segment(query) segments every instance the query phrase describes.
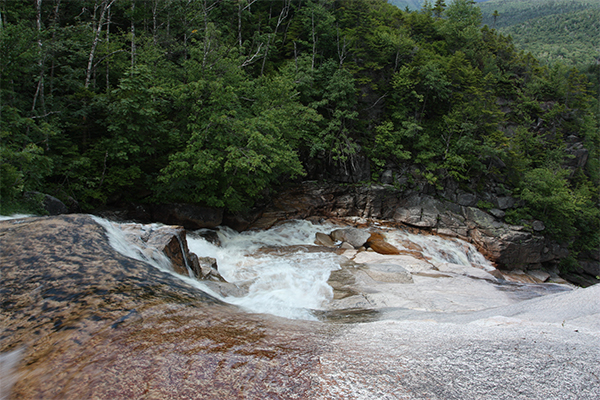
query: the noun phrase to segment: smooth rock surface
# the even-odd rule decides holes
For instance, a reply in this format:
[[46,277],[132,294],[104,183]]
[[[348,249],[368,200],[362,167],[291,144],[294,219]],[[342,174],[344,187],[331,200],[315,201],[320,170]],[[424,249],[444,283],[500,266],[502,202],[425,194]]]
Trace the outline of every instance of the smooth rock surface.
[[360,229],[354,228],[345,228],[343,229],[337,229],[331,232],[330,236],[334,241],[338,241],[345,242],[351,245],[355,248],[359,248],[365,244],[371,235],[370,233]]
[[[383,255],[372,252],[347,251],[348,261],[340,271],[339,285],[348,289],[339,300],[358,305],[360,295],[365,306],[380,306],[380,311],[340,309],[334,323],[287,320],[266,315],[250,314],[215,300],[176,276],[119,253],[110,245],[104,229],[87,215],[70,216],[0,221],[0,287],[3,296],[0,311],[0,362],[4,368],[2,382],[14,381],[10,394],[4,385],[2,395],[12,399],[325,399],[600,399],[600,285],[553,294],[558,285],[534,285],[539,297],[520,299],[522,285],[497,283],[498,290],[489,292],[490,281],[452,271],[442,272],[429,262],[405,255]],[[389,282],[376,273],[411,274],[414,283]],[[366,323],[343,324],[345,318],[352,322],[361,314],[380,320]],[[352,292],[351,288],[370,288],[372,292]]]

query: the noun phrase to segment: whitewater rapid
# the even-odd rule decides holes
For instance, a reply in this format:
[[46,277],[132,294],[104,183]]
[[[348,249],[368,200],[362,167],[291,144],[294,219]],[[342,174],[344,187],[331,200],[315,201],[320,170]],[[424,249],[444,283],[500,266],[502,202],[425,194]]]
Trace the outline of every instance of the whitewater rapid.
[[[206,231],[187,232],[188,249],[200,257],[211,257],[217,260],[219,273],[228,283],[247,289],[242,296],[225,296],[212,290],[205,282],[175,273],[168,260],[160,251],[149,254],[128,241],[120,228],[120,224],[95,217],[96,221],[108,231],[111,245],[121,254],[150,263],[160,270],[171,274],[191,285],[225,302],[239,306],[250,312],[270,314],[291,319],[317,320],[315,310],[326,310],[333,297],[333,289],[328,283],[331,272],[339,270],[342,264],[349,262],[347,258],[334,252],[313,252],[308,249],[314,245],[316,232],[328,234],[341,227],[330,223],[318,224],[299,220],[282,223],[267,230],[238,232],[226,227],[220,227],[216,230],[218,245],[204,238]],[[430,264],[449,263],[489,271],[494,269],[493,265],[478,252],[472,244],[456,239],[450,239],[429,235],[416,235],[403,230],[374,226],[373,230],[384,232],[388,242],[401,250],[416,251]],[[153,223],[148,229],[159,226]]]

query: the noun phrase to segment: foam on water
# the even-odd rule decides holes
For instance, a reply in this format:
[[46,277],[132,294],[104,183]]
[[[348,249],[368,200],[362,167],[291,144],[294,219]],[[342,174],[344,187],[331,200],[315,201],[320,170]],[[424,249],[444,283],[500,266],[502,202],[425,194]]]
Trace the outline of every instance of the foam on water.
[[[111,245],[122,254],[148,263],[223,301],[240,306],[251,312],[266,313],[293,319],[317,319],[311,311],[326,309],[328,303],[333,297],[333,291],[327,282],[331,272],[340,268],[341,257],[333,253],[303,251],[301,245],[313,245],[316,232],[328,233],[340,226],[328,224],[315,225],[307,221],[290,221],[263,231],[238,232],[226,227],[220,227],[217,232],[221,245],[215,245],[202,237],[202,231],[190,232],[187,237],[189,250],[201,257],[211,257],[216,258],[219,272],[228,283],[249,288],[247,294],[241,297],[223,296],[213,291],[202,281],[180,275],[174,272],[169,260],[161,252],[150,253],[128,242],[118,224],[99,218],[94,219],[108,231]],[[416,235],[402,230],[390,229],[385,232],[388,241],[399,248],[408,250],[415,245],[421,248],[421,252],[432,263],[450,263],[492,270],[493,266],[470,244],[457,239],[448,239],[430,235]],[[264,249],[281,249],[270,253]],[[290,250],[289,246],[300,246]]]
[[459,239],[453,239],[430,235],[420,235],[414,234],[401,230],[393,230],[386,233],[387,240],[399,249],[409,249],[404,243],[409,242],[415,244],[422,248],[422,254],[430,259],[431,263],[450,263],[467,266],[472,266],[490,271],[495,269],[491,262],[484,257],[472,244]]
[[11,389],[18,377],[16,373],[16,368],[22,357],[23,349],[20,348],[11,352],[0,353],[0,400],[8,399],[10,397]]
[[222,246],[216,246],[196,235],[188,235],[188,248],[196,254],[216,258],[220,274],[229,282],[236,284],[249,283],[249,294],[243,297],[226,297],[225,301],[241,306],[253,312],[268,313],[289,318],[316,319],[309,310],[322,308],[333,296],[333,290],[327,283],[331,271],[339,268],[339,256],[327,253],[309,253],[301,251],[294,251],[284,256],[259,252],[260,248],[280,248],[285,246],[312,245],[316,232],[330,232],[333,226],[314,225],[306,221],[291,221],[268,230],[239,233],[228,228],[220,228],[218,234]]

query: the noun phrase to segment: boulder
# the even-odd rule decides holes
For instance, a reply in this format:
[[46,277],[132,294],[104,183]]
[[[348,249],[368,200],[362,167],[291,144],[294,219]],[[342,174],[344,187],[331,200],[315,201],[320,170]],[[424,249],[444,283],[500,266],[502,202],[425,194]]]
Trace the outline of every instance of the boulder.
[[495,217],[500,219],[505,218],[503,217],[507,214],[505,212],[501,210],[496,208],[493,208],[489,210],[489,213]]
[[218,271],[217,260],[211,257],[198,257],[192,253],[196,261],[193,262],[192,270],[194,274],[198,279],[225,282],[224,278],[220,274]]
[[513,197],[507,196],[502,196],[504,197],[499,197],[497,198],[498,208],[502,210],[505,210],[514,207],[516,201]]
[[579,261],[579,264],[582,269],[586,273],[595,277],[596,277],[600,276],[600,262],[598,261],[586,260],[588,261]]
[[359,248],[363,246],[371,236],[369,232],[356,228],[345,228],[335,230],[330,234],[331,238],[336,241],[346,242],[355,248]]
[[70,211],[67,207],[62,201],[57,198],[50,195],[34,191],[26,192],[24,194],[25,199],[35,201],[39,200],[41,204],[39,205],[50,215],[59,215],[68,213]]
[[545,282],[550,278],[550,274],[548,272],[541,270],[529,270],[531,271],[527,271],[527,274],[532,277],[537,281],[541,283]]
[[366,246],[372,249],[376,252],[380,254],[400,254],[399,249],[387,242],[382,234],[378,233],[372,233],[367,242],[366,241]]
[[542,221],[536,221],[538,220],[532,222],[532,229],[535,231],[540,232],[544,230],[545,230],[545,226]]
[[383,184],[392,184],[394,180],[393,173],[393,171],[388,169],[383,172],[380,178],[380,182]]
[[194,261],[188,248],[185,229],[180,226],[145,225],[132,223],[118,225],[125,235],[126,239],[137,246],[147,257],[156,261],[160,261],[154,253],[157,251],[163,254],[169,260],[174,271],[185,276],[189,276],[188,267],[191,271]]
[[331,248],[335,248],[336,246],[334,242],[330,236],[326,234],[319,232],[317,232],[315,236],[315,244],[321,246],[323,246]]

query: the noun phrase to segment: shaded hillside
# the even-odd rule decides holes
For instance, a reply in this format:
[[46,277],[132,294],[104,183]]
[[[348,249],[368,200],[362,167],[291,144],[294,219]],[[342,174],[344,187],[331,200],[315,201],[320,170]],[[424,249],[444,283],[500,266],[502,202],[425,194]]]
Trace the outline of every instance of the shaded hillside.
[[[482,12],[483,22],[491,27],[495,24],[496,28],[502,28],[516,25],[531,20],[553,15],[561,15],[593,8],[600,8],[600,4],[592,0],[490,0],[479,5]],[[499,15],[496,19],[493,15],[494,11],[498,11]]]
[[[388,0],[388,4],[389,3],[403,10],[407,9],[414,11],[420,10],[427,1],[428,0]],[[482,3],[490,0],[473,0],[477,3]],[[429,0],[429,3],[433,5],[436,3],[436,0]],[[446,1],[444,2],[450,4],[451,0]]]

